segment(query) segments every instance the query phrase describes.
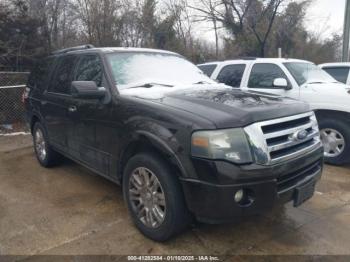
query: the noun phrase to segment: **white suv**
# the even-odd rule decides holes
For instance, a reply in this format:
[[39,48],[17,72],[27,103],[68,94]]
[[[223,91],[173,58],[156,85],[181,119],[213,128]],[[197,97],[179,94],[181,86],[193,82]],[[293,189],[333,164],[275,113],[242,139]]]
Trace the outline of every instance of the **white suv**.
[[350,95],[347,90],[347,86],[339,82],[327,73],[314,64],[308,61],[293,59],[271,58],[254,58],[250,59],[234,60],[227,61],[206,63],[197,65],[202,71],[213,79],[231,86],[248,91],[266,92],[302,100],[309,103],[311,107],[315,112],[318,119],[321,132],[321,136],[324,146],[324,151],[325,161],[329,163],[338,165],[350,162]]

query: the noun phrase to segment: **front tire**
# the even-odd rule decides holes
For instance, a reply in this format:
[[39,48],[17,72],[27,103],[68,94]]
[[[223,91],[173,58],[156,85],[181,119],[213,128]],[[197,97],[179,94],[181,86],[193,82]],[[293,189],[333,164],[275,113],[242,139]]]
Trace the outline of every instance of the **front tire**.
[[342,165],[350,162],[350,124],[346,122],[336,118],[322,118],[318,120],[319,124],[321,139],[323,143],[324,147],[324,158],[325,162],[334,165]]
[[55,151],[52,149],[48,142],[47,135],[43,126],[40,122],[36,122],[34,125],[32,135],[33,133],[33,140],[34,148],[37,159],[42,166],[47,167],[51,167],[58,164],[61,159],[61,155],[60,155]]
[[129,160],[124,171],[123,186],[124,197],[127,203],[128,209],[133,221],[136,226],[145,236],[156,241],[164,241],[184,230],[190,221],[190,216],[186,206],[183,193],[177,177],[171,170],[169,166],[165,161],[155,154],[149,153],[140,153],[133,157]]

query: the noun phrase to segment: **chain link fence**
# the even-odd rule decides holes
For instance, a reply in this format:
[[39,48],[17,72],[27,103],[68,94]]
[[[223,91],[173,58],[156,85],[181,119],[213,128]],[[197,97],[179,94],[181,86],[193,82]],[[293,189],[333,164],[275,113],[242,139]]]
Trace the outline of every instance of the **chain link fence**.
[[29,73],[27,72],[0,72],[0,133],[8,133],[26,131],[26,127],[24,119],[24,106],[22,102],[22,96]]

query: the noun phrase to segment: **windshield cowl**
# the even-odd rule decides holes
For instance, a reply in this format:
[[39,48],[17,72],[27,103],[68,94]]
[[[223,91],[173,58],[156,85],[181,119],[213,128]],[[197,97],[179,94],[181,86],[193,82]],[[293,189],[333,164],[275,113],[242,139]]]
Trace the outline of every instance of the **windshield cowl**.
[[309,80],[304,84],[331,84],[329,83],[334,84],[339,84],[339,82],[335,81],[324,81],[320,80],[322,81],[318,80]]

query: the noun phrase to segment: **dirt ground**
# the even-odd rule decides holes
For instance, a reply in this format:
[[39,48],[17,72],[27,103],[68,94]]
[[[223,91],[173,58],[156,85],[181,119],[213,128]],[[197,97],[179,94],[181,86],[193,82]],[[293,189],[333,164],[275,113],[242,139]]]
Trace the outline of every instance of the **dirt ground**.
[[30,136],[0,137],[0,254],[5,255],[72,254],[114,254],[118,255],[191,254],[203,255],[272,254],[276,255],[297,254],[323,255],[328,254],[350,254],[350,167],[338,167],[326,166],[325,170],[314,197],[299,208],[293,208],[291,204],[277,208],[266,215],[250,218],[240,223],[219,225],[195,225],[181,235],[165,243],[156,243],[142,236],[132,224],[123,201],[121,188],[68,160],[58,167],[50,169],[46,169],[40,166],[34,156]]

